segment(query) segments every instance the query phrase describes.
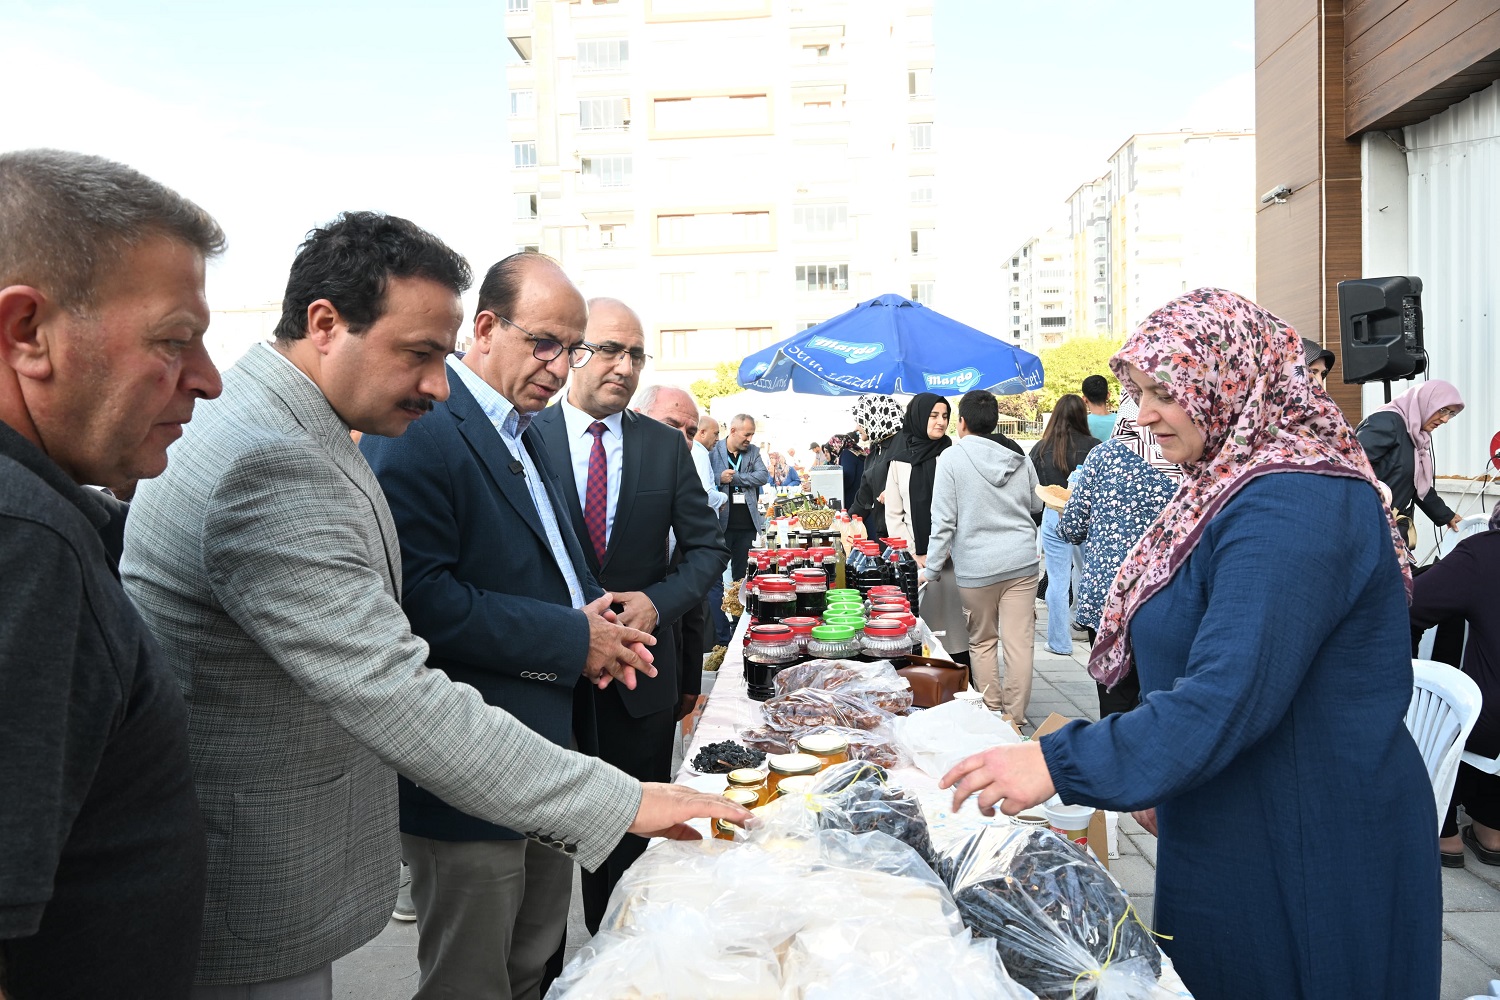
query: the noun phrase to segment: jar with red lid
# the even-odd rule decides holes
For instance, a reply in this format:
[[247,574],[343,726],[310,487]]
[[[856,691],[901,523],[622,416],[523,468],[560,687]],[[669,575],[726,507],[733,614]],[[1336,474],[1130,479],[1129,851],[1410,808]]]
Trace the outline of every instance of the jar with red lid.
[[759,582],[764,577],[746,576],[741,585],[740,600],[746,614],[748,614],[752,622],[757,621],[759,616],[757,594]]
[[910,654],[911,644],[907,628],[901,620],[890,618],[872,618],[867,621],[862,639],[863,660],[872,661],[899,658]]
[[831,547],[816,547],[808,549],[809,566],[821,568],[824,573],[826,586],[831,589],[835,586],[835,582],[838,564],[836,551]]
[[820,620],[816,617],[795,616],[784,619],[781,623],[791,628],[800,653],[806,656],[808,643],[811,638],[813,628],[820,624]]
[[766,701],[775,695],[774,676],[783,668],[801,662],[803,658],[791,626],[782,623],[754,625],[748,631],[745,658],[746,693],[752,700]]
[[793,581],[783,576],[757,577],[757,620],[764,624],[777,623],[796,615],[796,593]]
[[922,655],[923,641],[917,616],[909,612],[900,612],[880,615],[876,617],[888,618],[902,622],[907,629],[908,638],[911,644],[910,654],[918,656]]
[[821,568],[806,567],[795,570],[792,574],[796,597],[797,615],[814,618],[821,617],[825,609],[827,586],[827,580]]
[[890,600],[884,600],[871,604],[869,617],[878,617],[884,615],[897,615],[909,613],[911,609],[905,600],[896,601]]
[[784,572],[790,574],[799,569],[806,567],[807,563],[807,549],[794,547],[787,550],[787,561],[784,567]]

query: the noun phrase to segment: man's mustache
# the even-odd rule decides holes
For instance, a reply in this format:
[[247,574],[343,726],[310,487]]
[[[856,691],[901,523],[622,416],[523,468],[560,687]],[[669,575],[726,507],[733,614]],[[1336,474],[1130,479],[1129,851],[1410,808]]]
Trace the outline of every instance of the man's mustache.
[[403,408],[415,410],[425,413],[430,412],[433,408],[434,404],[432,400],[424,398],[414,398],[403,400],[400,405]]

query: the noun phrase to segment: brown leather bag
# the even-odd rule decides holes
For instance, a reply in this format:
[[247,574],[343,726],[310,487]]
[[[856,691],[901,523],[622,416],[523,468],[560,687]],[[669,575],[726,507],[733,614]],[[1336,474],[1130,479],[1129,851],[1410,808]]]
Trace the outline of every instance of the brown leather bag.
[[907,656],[907,665],[897,669],[898,674],[907,679],[911,687],[915,707],[928,708],[951,701],[956,693],[968,689],[968,669],[964,666],[948,660],[916,656]]

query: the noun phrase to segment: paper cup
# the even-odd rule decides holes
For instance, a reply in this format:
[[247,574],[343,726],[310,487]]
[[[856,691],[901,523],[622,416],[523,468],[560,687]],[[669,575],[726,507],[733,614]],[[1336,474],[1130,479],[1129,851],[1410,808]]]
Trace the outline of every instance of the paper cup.
[[1045,805],[1045,811],[1050,829],[1056,833],[1082,846],[1086,846],[1088,842],[1088,828],[1095,811],[1094,807],[1065,805],[1050,802]]

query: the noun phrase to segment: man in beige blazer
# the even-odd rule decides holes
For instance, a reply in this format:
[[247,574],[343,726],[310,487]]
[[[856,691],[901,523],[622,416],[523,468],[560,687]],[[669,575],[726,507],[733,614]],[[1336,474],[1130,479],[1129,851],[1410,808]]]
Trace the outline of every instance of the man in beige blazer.
[[[224,396],[204,407],[173,451],[168,474],[140,489],[127,525],[123,575],[127,589],[164,648],[187,700],[190,755],[208,838],[209,880],[195,998],[329,998],[332,961],[371,940],[385,925],[396,897],[399,852],[396,771],[474,816],[510,827],[594,869],[626,832],[691,836],[682,823],[693,816],[749,815],[682,788],[639,783],[606,764],[559,748],[440,672],[426,669],[427,645],[411,633],[400,606],[401,552],[384,495],[349,433],[398,435],[448,393],[445,363],[462,317],[459,295],[471,281],[467,263],[435,237],[403,219],[352,212],[310,235],[292,266],[275,345],[257,344],[224,377]],[[600,684],[633,684],[636,670],[650,673],[649,635],[606,621],[593,629],[584,674]]]

